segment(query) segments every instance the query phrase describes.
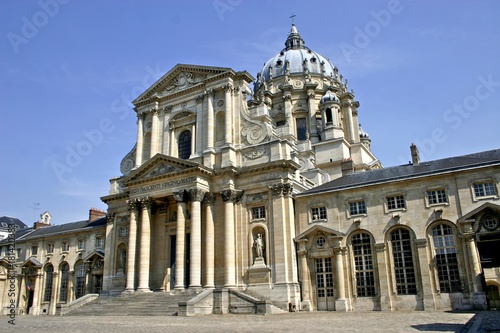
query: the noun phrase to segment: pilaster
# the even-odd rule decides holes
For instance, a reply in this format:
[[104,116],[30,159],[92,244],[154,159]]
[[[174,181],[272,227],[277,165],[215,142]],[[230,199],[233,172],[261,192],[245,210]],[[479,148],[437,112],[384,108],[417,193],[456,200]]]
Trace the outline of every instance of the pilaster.
[[214,272],[215,264],[215,234],[214,227],[213,208],[216,198],[214,194],[210,193],[206,193],[203,202],[205,206],[205,240],[204,244],[205,264],[205,283],[204,288],[215,288],[215,270]]
[[380,295],[380,304],[381,310],[392,310],[392,300],[390,295],[389,282],[389,271],[387,267],[386,252],[386,243],[375,243],[374,246],[376,254],[377,262],[378,273],[380,286],[379,297]]

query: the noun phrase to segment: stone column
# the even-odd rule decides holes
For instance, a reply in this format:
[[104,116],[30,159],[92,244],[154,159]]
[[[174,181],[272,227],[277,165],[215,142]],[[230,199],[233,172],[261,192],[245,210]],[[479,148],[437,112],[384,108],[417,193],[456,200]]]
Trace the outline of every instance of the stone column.
[[224,86],[225,92],[225,105],[224,103],[225,111],[225,145],[230,146],[232,145],[233,141],[232,135],[233,131],[233,126],[232,103],[232,92],[233,88],[232,85],[228,84]]
[[159,110],[157,109],[153,109],[151,110],[152,116],[152,122],[151,137],[150,154],[150,158],[151,158],[158,153],[159,135],[158,127],[159,119]]
[[418,260],[420,275],[419,291],[418,296],[419,300],[418,301],[422,303],[420,310],[426,310],[437,309],[435,304],[434,297],[434,292],[437,288],[435,287],[434,282],[430,268],[430,262],[428,255],[428,244],[427,239],[423,238],[424,239],[415,239],[415,243],[417,250]]
[[300,266],[300,280],[301,284],[302,300],[301,304],[300,311],[312,311],[310,296],[310,276],[308,268],[307,259],[307,254],[306,245],[308,241],[307,239],[302,239],[298,241],[299,250],[297,252],[299,256]]
[[286,226],[284,219],[288,217],[286,213],[284,198],[283,194],[284,184],[278,183],[269,187],[272,193],[272,211],[273,213],[271,222],[273,230],[273,242],[275,246],[273,248],[274,254],[270,257],[274,258],[274,263],[273,265],[275,281],[276,284],[283,284],[289,282],[289,273],[287,267],[290,261],[288,246],[289,248]]
[[346,297],[346,290],[344,272],[344,257],[346,252],[346,248],[338,247],[333,249],[335,256],[335,262],[337,277],[337,288],[338,296],[336,302],[335,301],[337,311],[348,311],[349,309]]
[[135,266],[136,258],[137,236],[137,200],[129,200],[128,202],[130,215],[129,232],[129,236],[127,254],[126,280],[126,285],[125,292],[133,292],[135,288]]
[[163,136],[163,142],[161,151],[162,153],[167,155],[171,154],[170,146],[171,144],[170,135],[168,135],[168,131],[165,130],[170,127],[170,123],[169,125],[171,115],[171,111],[172,107],[170,106],[165,106],[163,110],[163,118],[161,131]]
[[381,310],[392,310],[392,302],[390,294],[389,283],[389,272],[387,268],[386,252],[385,251],[386,247],[386,243],[375,243],[374,246],[376,254],[377,265],[379,278],[380,288],[379,294],[380,296],[380,302]]
[[104,251],[105,253],[105,257],[103,273],[103,289],[102,293],[105,295],[109,295],[109,292],[112,286],[112,280],[115,271],[114,267],[115,263],[115,251],[116,251],[114,242],[115,236],[115,230],[114,226],[115,218],[115,213],[108,213],[106,217],[107,217],[106,231],[105,240],[105,247]]
[[204,246],[205,262],[205,283],[204,288],[215,288],[215,274],[214,270],[215,264],[215,236],[214,227],[213,210],[213,206],[215,202],[215,195],[210,193],[206,193],[203,201],[205,205],[205,242]]
[[189,288],[201,288],[201,252],[202,248],[201,229],[201,201],[204,197],[205,191],[198,189],[189,189],[189,198],[191,202],[191,227],[190,250],[190,281]]
[[69,272],[68,270],[68,295],[66,304],[68,304],[74,300],[75,298],[74,284],[75,272],[74,270],[70,270]]
[[143,131],[143,118],[144,118],[142,113],[137,113],[137,119],[138,117],[137,126],[138,126],[137,137],[136,152],[135,167],[139,167],[142,163],[143,149],[143,137],[144,139]]
[[152,200],[148,197],[144,197],[146,198],[142,198],[140,202],[142,211],[141,214],[141,227],[140,242],[139,261],[138,284],[137,291],[143,292],[147,292],[151,291],[149,286],[150,264],[151,236],[151,212]]
[[42,280],[43,274],[38,273],[36,276],[35,282],[34,291],[32,306],[30,309],[30,315],[39,315],[40,307],[40,303],[41,293],[43,288],[42,284]]
[[347,140],[350,144],[356,141],[354,137],[354,130],[353,113],[352,109],[353,103],[350,99],[347,102],[342,105],[345,109],[346,123],[348,132],[347,135]]
[[226,190],[221,192],[224,203],[224,279],[224,287],[228,288],[232,288],[236,287],[236,267],[235,244],[234,210],[234,203],[239,201],[243,193],[242,191],[230,190]]
[[214,133],[215,129],[214,122],[214,110],[213,106],[214,98],[214,94],[213,90],[209,90],[204,93],[207,98],[207,145],[206,149],[210,151],[213,151],[214,145]]
[[60,276],[59,272],[55,271],[57,267],[54,267],[53,277],[52,286],[51,300],[49,306],[49,315],[55,315],[56,311],[56,306],[59,296]]
[[175,277],[175,285],[174,289],[179,290],[183,290],[185,287],[185,277],[184,273],[185,267],[185,220],[186,202],[186,198],[185,191],[184,190],[177,192],[173,192],[174,198],[177,202],[177,217],[176,240]]
[[[317,131],[316,109],[315,101],[315,95],[314,90],[308,90],[308,104],[310,120],[309,123],[310,127],[309,128],[310,135],[310,139],[312,143],[316,143],[319,142],[319,135]],[[325,118],[323,117],[323,119],[327,119]]]
[[195,150],[193,150],[193,154],[196,156],[202,155],[203,151],[202,143],[204,138],[203,137],[203,129],[208,130],[206,125],[204,121],[203,104],[204,95],[200,95],[196,97],[196,123],[194,126],[195,132],[194,130],[195,135],[192,141],[195,141]]

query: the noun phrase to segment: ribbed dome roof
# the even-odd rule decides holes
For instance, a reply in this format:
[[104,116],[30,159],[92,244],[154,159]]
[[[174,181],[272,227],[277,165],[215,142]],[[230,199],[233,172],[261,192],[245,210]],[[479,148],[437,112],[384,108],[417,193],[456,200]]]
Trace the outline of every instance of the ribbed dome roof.
[[340,103],[340,101],[338,97],[333,93],[332,93],[329,89],[321,99],[320,102],[322,104],[329,102],[333,102]]
[[273,57],[265,63],[263,68],[258,75],[257,85],[260,86],[265,81],[284,75],[300,73],[322,74],[329,77],[334,77],[337,70],[333,64],[328,59],[306,47],[304,41],[293,23],[291,30],[285,43],[285,47],[280,53]]

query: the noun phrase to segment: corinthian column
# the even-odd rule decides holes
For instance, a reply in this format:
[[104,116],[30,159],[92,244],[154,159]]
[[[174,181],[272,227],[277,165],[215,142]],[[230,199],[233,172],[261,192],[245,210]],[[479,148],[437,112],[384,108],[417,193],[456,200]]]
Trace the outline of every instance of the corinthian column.
[[158,151],[159,137],[158,125],[159,121],[159,111],[158,109],[154,109],[150,112],[152,112],[152,120],[151,139],[150,154],[150,158],[157,154],[159,150]]
[[235,277],[236,273],[235,248],[234,207],[234,203],[240,200],[243,193],[242,191],[226,190],[221,192],[224,203],[224,251],[225,249],[224,258],[224,287],[229,288],[234,288],[236,285],[236,281]]
[[232,86],[228,84],[224,87],[225,89],[225,144],[229,146],[232,145],[233,141],[232,136],[233,128],[232,105]]
[[184,276],[185,262],[185,220],[186,202],[186,198],[185,191],[184,190],[177,192],[173,192],[174,198],[177,202],[177,217],[176,240],[176,247],[175,270],[175,285],[174,289],[179,290],[183,290],[185,286]]
[[205,245],[204,249],[205,259],[205,283],[204,288],[215,288],[214,278],[215,276],[214,272],[215,258],[215,239],[214,228],[213,211],[213,207],[215,200],[215,194],[207,193],[204,198],[203,202],[205,203]]
[[135,260],[136,256],[137,234],[137,200],[129,200],[128,203],[129,206],[128,209],[130,213],[129,234],[127,257],[126,283],[125,292],[133,292],[135,288]]
[[143,116],[141,113],[137,113],[137,119],[138,117],[137,126],[138,126],[137,137],[136,152],[135,167],[139,167],[142,163],[143,149]]
[[207,145],[206,149],[212,151],[213,151],[214,145],[214,133],[215,129],[214,124],[214,110],[213,105],[214,95],[213,90],[208,90],[210,91],[205,92],[205,94],[207,101]]
[[189,192],[189,197],[191,201],[191,228],[190,251],[190,283],[189,288],[201,288],[201,246],[202,242],[201,237],[201,201],[204,197],[205,191],[198,189],[191,189]]
[[151,232],[150,220],[151,212],[151,208],[152,202],[150,198],[147,197],[140,200],[142,212],[141,213],[141,227],[140,242],[139,265],[139,278],[137,291],[146,292],[151,291],[149,287],[150,262]]

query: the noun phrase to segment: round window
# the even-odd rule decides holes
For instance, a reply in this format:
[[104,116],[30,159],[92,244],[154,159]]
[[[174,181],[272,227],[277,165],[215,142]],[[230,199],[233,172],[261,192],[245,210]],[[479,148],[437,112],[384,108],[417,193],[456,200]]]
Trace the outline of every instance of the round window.
[[319,236],[316,240],[316,246],[318,247],[322,247],[326,244],[326,240],[324,236]]
[[482,218],[481,217],[481,222],[484,228],[489,231],[493,231],[497,229],[498,228],[500,223],[498,218],[495,216],[491,215],[487,215]]

